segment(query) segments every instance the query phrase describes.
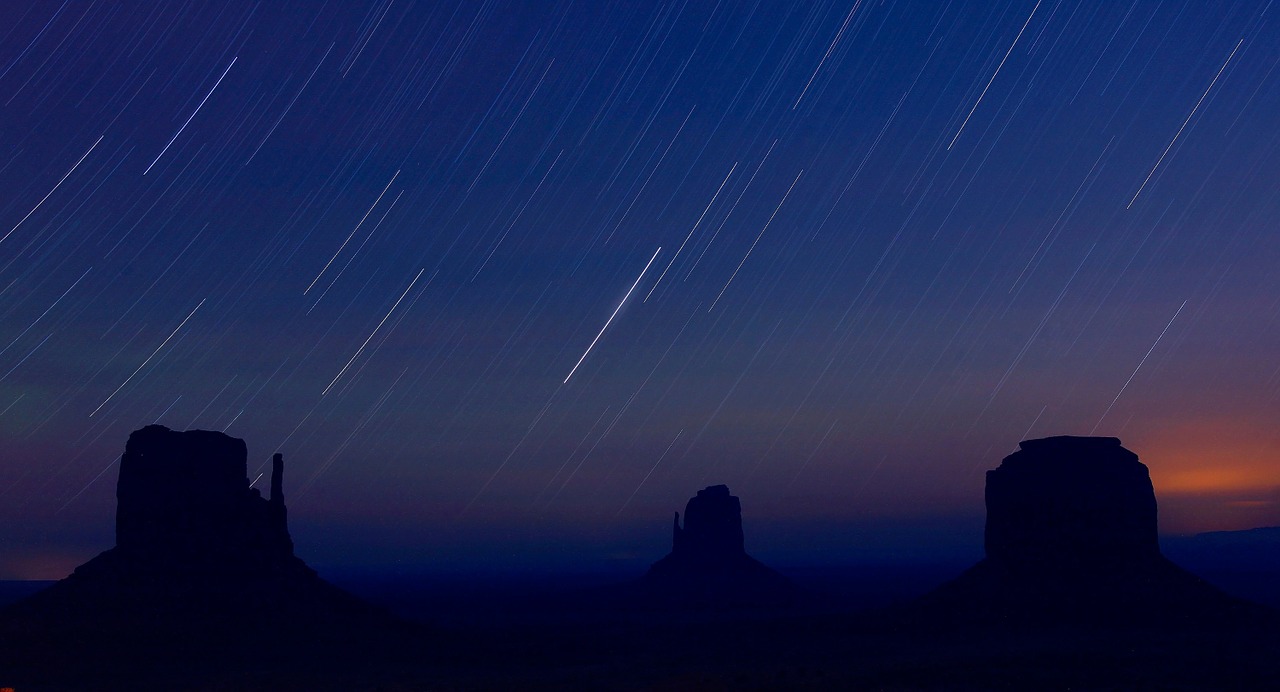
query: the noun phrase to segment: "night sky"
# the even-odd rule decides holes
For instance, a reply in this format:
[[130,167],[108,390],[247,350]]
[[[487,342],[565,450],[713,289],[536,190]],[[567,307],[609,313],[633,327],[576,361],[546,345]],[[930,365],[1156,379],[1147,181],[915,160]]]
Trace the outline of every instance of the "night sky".
[[422,566],[455,569],[648,563],[666,552],[671,512],[704,485],[726,483],[742,499],[749,551],[767,561],[887,559],[950,545],[980,550],[983,475],[1023,439],[1061,434],[1117,436],[1151,468],[1166,533],[1280,524],[1280,9],[1269,2],[928,2],[606,1],[140,2],[17,0],[0,7],[0,578],[55,578],[112,543],[116,465],[130,431],[148,424],[219,430],[247,440],[251,480],[283,452],[291,525],[303,559],[336,567]]

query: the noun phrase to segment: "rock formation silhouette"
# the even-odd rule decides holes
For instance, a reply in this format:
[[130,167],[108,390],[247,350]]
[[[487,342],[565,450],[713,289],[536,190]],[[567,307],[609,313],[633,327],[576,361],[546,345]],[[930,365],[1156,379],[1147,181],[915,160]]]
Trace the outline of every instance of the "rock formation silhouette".
[[1111,624],[1194,623],[1252,617],[1260,612],[1251,604],[1232,598],[1166,559],[1160,551],[1157,535],[1157,505],[1147,467],[1116,438],[1062,436],[1021,442],[1019,451],[1005,458],[999,468],[987,472],[986,501],[985,558],[960,576],[919,600],[919,611],[930,617],[968,622]]
[[246,474],[247,447],[243,441],[215,431],[177,432],[156,424],[132,432],[121,460],[117,488],[116,545],[80,566],[68,577],[10,608],[5,617],[19,629],[73,634],[76,638],[171,641],[176,637],[200,647],[216,641],[268,639],[278,641],[330,632],[354,632],[393,623],[392,618],[324,581],[293,553],[283,494],[283,457],[274,454],[269,500],[251,487]]
[[650,603],[678,607],[709,608],[758,607],[793,605],[800,600],[802,593],[790,580],[745,553],[740,501],[724,484],[702,489],[686,504],[683,528],[679,512],[675,514],[671,553],[652,565],[640,584],[641,596]]
[[250,489],[246,475],[247,450],[244,441],[213,431],[176,432],[155,424],[131,434],[122,458],[117,488],[116,551],[131,560],[147,562],[162,570],[180,564],[242,565],[277,570],[295,562],[283,495],[283,455],[273,456],[270,500],[264,500],[256,489]]

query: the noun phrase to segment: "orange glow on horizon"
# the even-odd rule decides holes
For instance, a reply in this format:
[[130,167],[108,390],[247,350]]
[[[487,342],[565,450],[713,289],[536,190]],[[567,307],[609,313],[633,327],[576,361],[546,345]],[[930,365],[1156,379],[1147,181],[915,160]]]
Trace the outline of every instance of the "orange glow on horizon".
[[1280,523],[1280,447],[1273,426],[1257,420],[1217,418],[1182,422],[1161,430],[1155,430],[1145,439],[1136,437],[1125,443],[1149,467],[1160,510],[1162,528],[1178,533],[1243,529]]
[[1237,466],[1215,465],[1199,468],[1177,468],[1162,473],[1157,481],[1153,470],[1153,482],[1159,494],[1172,494],[1211,495],[1216,494],[1263,490],[1280,486],[1280,480],[1272,470]]

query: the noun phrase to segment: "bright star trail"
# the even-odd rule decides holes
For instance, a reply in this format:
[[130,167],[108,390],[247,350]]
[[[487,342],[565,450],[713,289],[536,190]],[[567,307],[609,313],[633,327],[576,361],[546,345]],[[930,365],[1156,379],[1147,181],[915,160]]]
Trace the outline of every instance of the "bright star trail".
[[1097,434],[1120,437],[1151,468],[1166,533],[1280,525],[1280,232],[1280,13],[1267,3],[994,0],[990,1],[532,2],[42,2],[0,2],[0,420],[6,446],[0,480],[0,578],[56,577],[111,544],[112,471],[130,432],[148,424],[223,431],[247,441],[252,479],[281,451],[298,483],[289,510],[298,550],[320,564],[526,565],[652,558],[669,538],[670,512],[705,485],[727,483],[759,526],[752,555],[837,553],[956,534],[956,526],[981,527],[983,474],[1026,437]]
[[139,373],[156,356],[195,314],[204,303],[206,301],[202,300],[157,347],[120,385],[113,390],[101,404],[88,414],[90,418],[95,415]]
[[361,354],[402,301],[426,270],[422,268],[418,273],[373,330],[342,368],[329,383],[321,393],[322,396],[328,393],[337,382]]
[[633,291],[643,278],[649,267],[661,251],[661,247],[659,247],[634,282],[595,337],[564,379],[562,383],[567,383],[579,367],[607,329],[622,308]]
[[1245,40],[1241,39],[1211,81],[1205,91],[1197,101],[1169,144],[1165,147],[1160,156],[1135,193],[1133,197],[1125,207],[1129,209],[1136,200],[1170,151],[1208,95]]
[[15,231],[33,214],[40,208],[43,204],[79,166],[97,146],[106,135],[100,137],[94,143],[58,181],[48,193],[2,237],[0,237],[0,243],[7,239]]
[[1040,5],[1041,0],[1037,0],[1036,5],[1032,8],[1031,13],[1018,32],[1010,46],[1002,58],[976,100],[973,107],[968,112],[947,147],[948,151],[952,148],[977,109],[1007,60],[1033,18]]
[[1148,358],[1158,345],[1160,341],[1172,326],[1177,317],[1186,306],[1186,301],[1184,301],[1175,312],[1173,316],[1144,355],[1135,368],[1133,372],[1121,387],[1109,405],[1090,432],[1091,435],[1100,427],[1107,414],[1109,413]]
[[231,62],[218,78],[214,85],[192,112],[190,116],[183,123],[148,167],[143,171],[143,175],[146,175],[164,155],[182,133],[220,84],[235,63],[237,58],[233,58]]

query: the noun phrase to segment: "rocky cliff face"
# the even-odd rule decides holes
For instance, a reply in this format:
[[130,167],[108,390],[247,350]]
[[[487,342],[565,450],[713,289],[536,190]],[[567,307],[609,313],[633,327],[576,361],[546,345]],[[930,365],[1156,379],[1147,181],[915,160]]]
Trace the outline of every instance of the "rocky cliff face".
[[288,531],[282,487],[283,455],[274,454],[270,500],[263,499],[258,490],[250,488],[246,474],[247,448],[243,441],[214,431],[175,431],[153,424],[131,434],[122,457],[117,488],[116,549],[132,559],[173,563],[284,562],[293,558],[293,546]]
[[1079,566],[1103,568],[1120,563],[1159,557],[1156,500],[1147,467],[1116,438],[1062,436],[1021,442],[1019,451],[1005,458],[999,468],[987,472],[985,549],[988,560],[1028,570],[1063,569]]
[[1157,506],[1147,467],[1116,438],[1063,436],[1021,442],[1020,449],[987,474],[986,499],[985,559],[957,578],[918,601],[918,615],[950,621],[1019,623],[1036,625],[1071,622],[1079,624],[1151,623],[1188,624],[1217,619],[1252,616],[1250,605],[1229,597],[1161,556],[1157,536]]

